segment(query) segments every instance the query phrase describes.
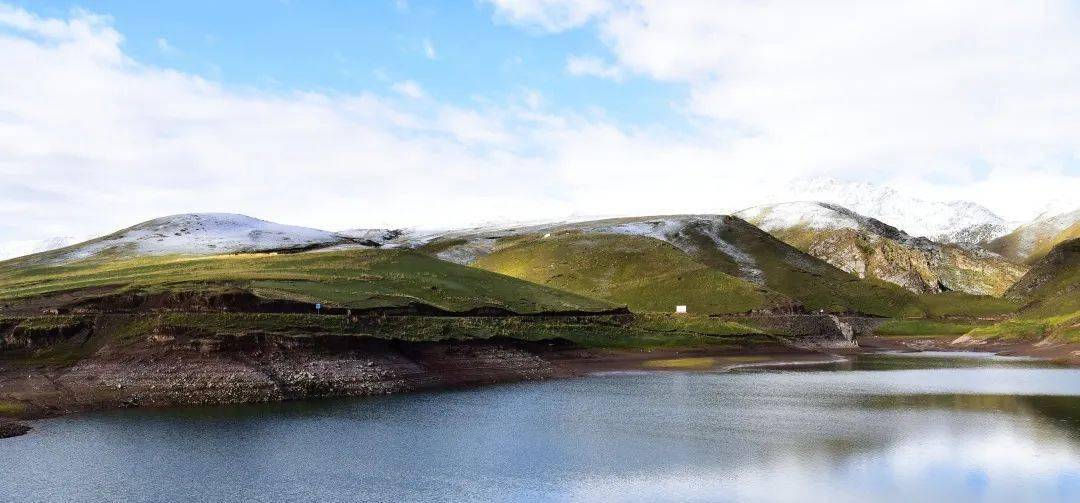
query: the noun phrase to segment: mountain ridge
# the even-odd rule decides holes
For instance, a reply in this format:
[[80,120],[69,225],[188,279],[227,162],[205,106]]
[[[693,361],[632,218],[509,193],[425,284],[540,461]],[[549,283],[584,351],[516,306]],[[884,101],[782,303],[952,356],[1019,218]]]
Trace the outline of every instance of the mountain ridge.
[[773,196],[767,204],[795,201],[818,201],[837,204],[860,214],[880,220],[903,230],[913,236],[930,238],[935,241],[972,247],[976,247],[1008,233],[1015,226],[984,206],[970,201],[937,201],[910,196],[890,187],[866,182],[856,182],[833,179],[813,179],[793,182]]
[[1023,267],[1012,264],[989,252],[952,244],[941,244],[925,237],[915,237],[896,227],[835,204],[822,202],[794,202],[758,206],[734,213],[793,246],[861,278],[873,277],[899,285],[915,293],[938,293],[946,291],[959,291],[971,294],[1000,296],[1024,271]]
[[1041,214],[1031,221],[1016,227],[1009,233],[999,237],[986,244],[987,249],[1017,262],[1028,263],[1033,263],[1045,255],[1055,246],[1060,243],[1080,236],[1080,207],[1074,210],[1057,213],[1045,213]]
[[240,214],[222,213],[185,213],[154,218],[97,238],[55,249],[8,260],[42,264],[58,264],[101,256],[120,254],[145,255],[203,255],[298,250],[344,243],[354,240],[335,233],[316,229],[275,223]]

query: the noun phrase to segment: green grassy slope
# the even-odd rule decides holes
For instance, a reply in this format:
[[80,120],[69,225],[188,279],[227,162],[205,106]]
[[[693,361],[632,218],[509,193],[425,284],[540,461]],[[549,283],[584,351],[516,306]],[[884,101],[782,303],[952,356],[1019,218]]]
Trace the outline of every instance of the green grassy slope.
[[625,304],[634,312],[671,312],[675,305],[687,305],[692,313],[701,314],[737,313],[764,307],[767,296],[753,285],[696,261],[671,244],[647,237],[610,234],[586,234],[578,232],[566,232],[545,238],[537,237],[522,239],[476,260],[472,266],[588,296]]
[[1006,296],[1021,301],[1024,305],[1013,319],[992,326],[974,330],[969,335],[976,337],[1026,338],[1051,336],[1064,340],[1080,342],[1080,239],[1073,239],[1059,244],[1033,265],[1029,272],[1006,292]]
[[1022,302],[990,296],[951,292],[935,294],[915,294],[893,283],[875,279],[861,279],[805,253],[764,231],[738,218],[728,217],[721,223],[690,225],[678,236],[694,257],[702,262],[736,274],[741,266],[713,242],[718,239],[735,247],[752,259],[755,266],[761,270],[765,285],[772,290],[795,298],[811,309],[824,309],[828,311],[851,311],[898,318],[911,317],[921,318],[962,317],[968,318],[999,317],[1015,312]]
[[[740,219],[722,215],[679,215],[623,218],[453,235],[427,244],[420,250],[447,256],[472,256],[465,261],[475,266],[581,293],[627,303],[631,309],[669,311],[677,304],[705,306],[703,312],[736,312],[762,305],[762,293],[767,305],[788,304],[793,300],[811,309],[824,309],[834,312],[858,312],[883,316],[920,316],[925,312],[917,296],[894,285],[877,280],[862,280],[784,243]],[[731,290],[731,277],[739,278],[753,285]],[[557,249],[563,245],[573,245],[573,252]]]
[[1007,297],[1022,299],[1028,302],[1023,308],[1022,314],[1031,316],[1054,315],[1080,310],[1080,237],[1062,243],[1056,246],[1044,257],[1034,264],[1030,271],[1006,292]]
[[960,292],[946,292],[934,294],[922,294],[918,297],[927,317],[936,318],[947,317],[998,318],[1015,313],[1023,304],[1022,300],[990,296],[980,296],[967,294]]
[[747,265],[738,262],[714,244],[714,237],[733,246],[752,259],[752,265],[761,271],[764,284],[770,289],[792,297],[811,309],[823,309],[836,312],[851,311],[883,316],[918,316],[923,314],[919,299],[913,294],[893,284],[871,279],[862,280],[779,240],[769,234],[738,218],[728,217],[719,225],[691,225],[683,232],[681,238],[691,245],[692,255],[699,261],[724,271],[736,273]]
[[654,315],[526,318],[520,317],[452,317],[396,316],[366,319],[360,324],[349,323],[343,316],[321,316],[304,314],[230,313],[169,313],[157,319],[159,330],[199,331],[219,334],[241,334],[255,329],[266,334],[307,337],[329,334],[363,335],[377,338],[428,342],[455,339],[482,339],[501,337],[532,341],[568,340],[585,347],[630,348],[680,347],[712,346],[735,343],[741,344],[756,341],[773,342],[755,329],[738,323],[701,316]]
[[394,307],[420,303],[451,311],[462,311],[478,307],[498,307],[521,313],[580,310],[594,311],[612,308],[612,304],[481,270],[444,262],[416,252],[401,250],[349,250],[345,251],[287,254],[255,254],[202,257],[172,257],[105,258],[54,266],[26,266],[20,263],[0,263],[0,301],[12,301],[39,295],[106,286],[145,291],[206,291],[226,285],[250,290],[261,296],[354,308]]

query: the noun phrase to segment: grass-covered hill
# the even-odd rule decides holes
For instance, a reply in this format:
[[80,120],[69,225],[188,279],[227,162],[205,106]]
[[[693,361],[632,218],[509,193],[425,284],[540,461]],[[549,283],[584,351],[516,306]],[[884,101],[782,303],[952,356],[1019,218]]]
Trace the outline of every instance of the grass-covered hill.
[[[1080,237],[1059,244],[1032,266],[1032,270],[1006,293],[1027,302],[1020,312],[1020,316],[1026,318],[1054,318],[1059,328],[1069,328],[1074,335],[1080,336]],[[1063,323],[1071,319],[1071,324]]]
[[833,204],[813,202],[794,202],[760,206],[741,211],[737,215],[784,241],[843,270],[864,278],[874,278],[896,284],[916,293],[937,293],[945,291],[956,291],[977,295],[999,296],[1024,273],[1025,267],[1012,263],[998,255],[977,249],[938,243],[925,238],[911,236],[897,228]]
[[535,239],[524,238],[476,260],[472,266],[577,293],[626,305],[635,312],[671,312],[676,305],[688,305],[696,314],[717,314],[743,312],[765,307],[768,295],[755,285],[697,261],[679,249],[666,242],[642,236],[565,232]]
[[1080,237],[1060,243],[1032,265],[1031,270],[1006,292],[1006,296],[1024,303],[1013,319],[974,331],[971,335],[977,337],[1022,337],[1033,338],[1054,337],[1071,341],[1080,341]]
[[283,254],[261,253],[205,256],[154,255],[146,256],[105,256],[57,265],[28,265],[18,260],[0,262],[0,305],[15,305],[35,302],[40,299],[59,298],[61,303],[75,304],[99,297],[134,292],[145,294],[186,292],[205,293],[240,290],[264,298],[323,304],[327,306],[362,309],[424,305],[447,311],[466,311],[478,308],[498,308],[520,313],[560,311],[601,311],[618,307],[612,304],[495,273],[446,262],[411,250],[352,249],[348,250]]
[[626,304],[640,309],[670,311],[677,303],[708,313],[737,312],[760,306],[796,303],[813,310],[822,309],[835,312],[857,312],[885,316],[918,316],[924,313],[919,297],[896,286],[881,281],[862,280],[782,242],[738,218],[722,215],[682,215],[628,218],[450,234],[426,242],[419,250],[482,268]]
[[988,243],[985,248],[1014,261],[1031,264],[1037,261],[1048,253],[1058,244],[1076,238],[1080,238],[1080,209],[1059,214],[1047,215],[1041,215],[1029,223],[1019,226],[1011,232]]
[[174,215],[152,219],[95,239],[48,251],[9,260],[8,267],[64,264],[88,259],[121,258],[139,256],[156,256],[173,255],[196,256],[260,252],[301,251],[357,242],[361,240],[322,230],[274,223],[239,214],[217,213],[191,213]]
[[882,280],[858,278],[779,240],[739,218],[720,215],[691,215],[610,219],[584,222],[464,230],[418,235],[395,231],[351,235],[285,226],[237,215],[193,214],[157,219],[78,245],[0,263],[0,312],[20,308],[24,313],[44,307],[117,306],[101,299],[163,297],[167,306],[200,301],[199,296],[243,294],[261,301],[359,309],[423,306],[455,313],[490,307],[520,313],[602,311],[625,306],[636,312],[671,312],[676,305],[688,305],[692,314],[731,314],[766,308],[801,308],[895,317],[980,316],[1011,312],[1014,302],[959,294],[917,295]]
[[372,241],[314,229],[283,225],[241,215],[195,213],[156,218],[93,240],[60,249],[0,262],[0,305],[80,305],[97,298],[137,293],[142,295],[178,293],[211,295],[223,292],[241,292],[261,298],[362,309],[419,305],[447,311],[467,311],[479,308],[496,308],[521,313],[561,311],[599,311],[619,307],[607,302],[444,261],[406,249],[374,249]]

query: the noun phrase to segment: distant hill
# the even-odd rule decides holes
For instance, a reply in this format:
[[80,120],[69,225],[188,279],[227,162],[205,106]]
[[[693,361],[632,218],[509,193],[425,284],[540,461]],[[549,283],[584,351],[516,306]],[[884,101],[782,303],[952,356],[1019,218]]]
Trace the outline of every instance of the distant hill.
[[334,245],[352,240],[331,232],[308,228],[278,224],[243,215],[222,213],[193,213],[167,216],[150,220],[96,239],[16,259],[25,263],[61,264],[100,256],[201,255],[297,250]]
[[1058,244],[1044,256],[1033,264],[1030,270],[1005,293],[1007,297],[1026,300],[1030,303],[1022,309],[1029,312],[1036,309],[1049,314],[1058,314],[1074,310],[1080,310],[1080,238],[1075,238]]
[[1033,263],[1045,255],[1057,244],[1068,240],[1080,237],[1080,208],[1070,212],[1040,215],[1030,222],[1016,228],[1009,233],[990,242],[986,245],[987,249],[1018,262]]
[[183,301],[218,306],[222,292],[249,296],[249,302],[274,301],[357,309],[423,306],[445,311],[493,308],[516,312],[602,311],[625,306],[640,312],[669,312],[682,303],[698,314],[724,314],[760,310],[821,310],[885,316],[938,316],[1002,310],[999,302],[989,306],[984,298],[958,295],[926,297],[872,277],[861,279],[779,240],[739,218],[722,215],[683,215],[500,226],[444,231],[377,229],[331,232],[279,224],[232,214],[183,214],[151,220],[102,237],[68,247],[0,262],[0,306],[40,298],[50,306],[62,301],[70,305],[118,295],[130,301],[133,295],[170,305]]
[[789,244],[846,271],[863,278],[875,278],[896,284],[916,293],[934,293],[956,291],[977,295],[999,296],[1024,273],[1025,268],[982,250],[947,244],[941,244],[924,237],[914,237],[900,229],[835,204],[819,202],[793,202],[760,206],[740,211],[735,214]]
[[[850,311],[881,315],[921,314],[918,297],[893,285],[872,280],[861,280],[782,242],[738,218],[722,215],[680,215],[656,217],[639,217],[511,228],[478,229],[450,233],[425,240],[418,249],[439,257],[588,295],[592,294],[634,305],[633,297],[664,299],[650,309],[671,310],[675,304],[690,304],[692,299],[718,295],[703,284],[722,284],[732,292],[753,292],[746,285],[753,285],[759,292],[748,301],[703,302],[715,310],[740,311],[763,300],[768,304],[798,303],[812,310]],[[738,278],[745,286],[735,286],[727,278]],[[634,283],[633,292],[622,291]]]
[[768,293],[751,283],[701,263],[671,244],[644,236],[571,232],[560,232],[545,238],[541,236],[523,237],[475,260],[471,265],[483,269],[599,299],[625,304],[633,311],[671,312],[676,305],[688,305],[695,314],[718,314],[743,312],[766,307]]
[[66,264],[25,266],[15,261],[0,262],[0,312],[5,306],[36,305],[50,307],[101,304],[133,309],[135,305],[206,309],[240,309],[259,302],[295,310],[298,303],[311,312],[317,302],[329,307],[360,309],[420,307],[457,313],[487,307],[519,313],[611,310],[617,305],[478,269],[445,262],[411,250],[358,249],[281,254],[252,253],[251,255],[99,257]]
[[221,293],[251,295],[258,298],[357,309],[422,306],[448,311],[494,308],[523,313],[558,311],[604,311],[618,305],[447,262],[409,250],[378,249],[378,242],[309,228],[283,225],[235,214],[183,214],[154,219],[84,243],[0,262],[0,303],[16,303],[35,298],[63,297],[66,304],[76,304],[129,294],[174,297],[161,302],[213,303]]
[[1024,303],[1014,319],[971,332],[970,336],[978,338],[1002,337],[1007,338],[1052,338],[1080,343],[1080,237],[1057,244],[1044,256],[1035,262],[1027,273],[1005,293],[1006,297],[1017,299]]

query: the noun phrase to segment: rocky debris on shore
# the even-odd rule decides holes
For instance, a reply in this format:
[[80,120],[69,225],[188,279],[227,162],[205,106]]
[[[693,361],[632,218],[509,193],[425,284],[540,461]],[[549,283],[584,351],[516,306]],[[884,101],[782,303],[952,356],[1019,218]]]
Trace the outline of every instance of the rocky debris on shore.
[[780,334],[793,346],[808,349],[848,349],[858,347],[858,337],[872,335],[874,330],[883,322],[883,318],[860,316],[839,316],[822,312],[811,314],[775,315],[760,314],[745,317],[753,321],[755,325],[769,332]]
[[29,432],[31,428],[23,424],[19,423],[4,421],[0,420],[0,439],[9,438],[23,435]]
[[233,351],[220,350],[204,352],[174,347],[150,347],[115,358],[103,357],[88,358],[67,367],[38,369],[33,372],[0,372],[0,382],[6,390],[24,397],[31,397],[45,415],[114,407],[230,404],[264,402],[334,396],[368,396],[419,390],[554,377],[560,371],[545,358],[547,350],[530,343],[507,341],[452,341],[433,343],[398,343],[368,340],[363,347],[335,350],[327,348],[312,349]]

